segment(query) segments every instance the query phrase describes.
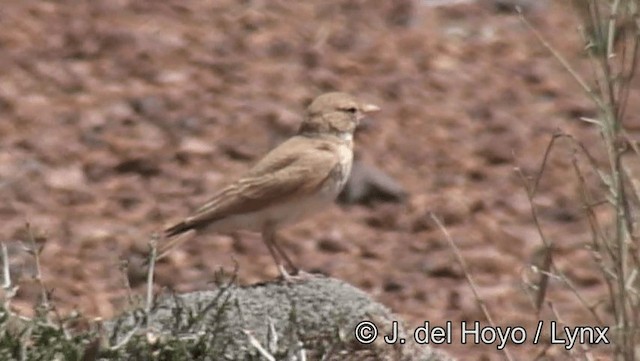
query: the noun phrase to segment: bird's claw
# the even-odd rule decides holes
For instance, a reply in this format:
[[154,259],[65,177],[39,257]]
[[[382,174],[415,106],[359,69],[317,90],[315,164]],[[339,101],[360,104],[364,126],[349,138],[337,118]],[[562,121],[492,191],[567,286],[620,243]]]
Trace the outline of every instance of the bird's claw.
[[280,265],[278,267],[280,274],[281,279],[288,283],[294,283],[303,282],[315,277],[313,274],[303,271],[298,269],[294,270],[294,273],[289,273],[284,266]]

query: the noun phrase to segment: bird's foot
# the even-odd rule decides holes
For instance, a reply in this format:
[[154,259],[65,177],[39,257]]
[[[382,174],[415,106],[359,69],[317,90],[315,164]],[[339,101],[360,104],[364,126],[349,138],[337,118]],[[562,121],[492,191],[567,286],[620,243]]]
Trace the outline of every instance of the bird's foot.
[[288,283],[297,283],[306,281],[315,277],[313,274],[297,269],[293,273],[289,273],[284,266],[280,265],[278,267],[280,274],[281,279]]

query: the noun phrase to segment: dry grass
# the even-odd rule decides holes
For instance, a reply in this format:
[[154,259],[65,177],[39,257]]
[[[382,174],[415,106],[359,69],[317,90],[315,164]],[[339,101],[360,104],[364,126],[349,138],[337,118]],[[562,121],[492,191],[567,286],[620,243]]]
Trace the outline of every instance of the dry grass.
[[[640,341],[640,283],[637,278],[640,267],[640,222],[640,189],[631,169],[640,162],[640,149],[625,129],[626,109],[629,98],[629,91],[637,66],[640,35],[640,0],[572,0],[585,44],[585,54],[589,59],[590,77],[585,77],[521,14],[522,20],[580,86],[598,109],[598,118],[582,118],[578,120],[590,123],[600,136],[600,144],[584,144],[570,134],[559,132],[553,135],[543,156],[540,167],[534,176],[529,176],[516,169],[521,178],[531,206],[531,215],[543,244],[540,261],[531,267],[538,276],[536,282],[526,285],[538,314],[546,308],[559,324],[563,324],[563,318],[551,300],[545,299],[550,279],[558,280],[574,293],[578,305],[585,308],[593,318],[585,323],[611,326],[610,338],[615,350],[613,360],[635,361],[639,359],[637,345]],[[583,295],[554,261],[554,240],[548,238],[540,221],[535,203],[539,183],[544,174],[549,157],[560,140],[568,142],[572,150],[570,157],[576,176],[575,181],[581,192],[581,203],[591,231],[591,238],[583,245],[588,249],[608,289],[607,308],[603,311],[601,300],[592,300]],[[566,350],[568,358],[578,360],[595,360],[590,344],[581,344],[571,350]],[[489,321],[494,324],[475,289],[473,279],[464,266],[464,260],[458,257],[479,305]],[[594,154],[605,154],[606,163],[598,162]],[[549,348],[545,347],[534,359],[542,359]],[[606,217],[614,220],[612,225],[601,221]],[[459,256],[456,246],[451,242],[452,250]],[[506,348],[505,358],[512,359]]]

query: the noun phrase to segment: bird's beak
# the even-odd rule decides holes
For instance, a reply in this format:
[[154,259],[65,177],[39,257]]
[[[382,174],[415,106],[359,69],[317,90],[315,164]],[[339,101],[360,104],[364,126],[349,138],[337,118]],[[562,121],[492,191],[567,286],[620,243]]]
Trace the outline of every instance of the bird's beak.
[[361,130],[365,130],[371,126],[370,122],[370,118],[365,115],[365,114],[379,111],[380,109],[379,107],[373,104],[362,104],[360,107],[360,115],[358,118],[358,126]]
[[365,104],[361,106],[361,111],[365,113],[374,112],[376,112],[380,110],[380,107],[377,106],[373,104]]

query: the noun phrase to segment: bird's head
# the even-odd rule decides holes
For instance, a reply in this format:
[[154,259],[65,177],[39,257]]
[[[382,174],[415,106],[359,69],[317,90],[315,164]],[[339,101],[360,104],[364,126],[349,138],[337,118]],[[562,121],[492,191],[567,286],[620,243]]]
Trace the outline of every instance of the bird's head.
[[364,119],[366,113],[378,111],[379,107],[372,104],[361,103],[352,96],[348,94],[339,92],[330,92],[319,96],[313,100],[307,109],[305,118],[298,133],[310,135],[319,134],[334,135],[344,139],[350,140],[361,119]]

